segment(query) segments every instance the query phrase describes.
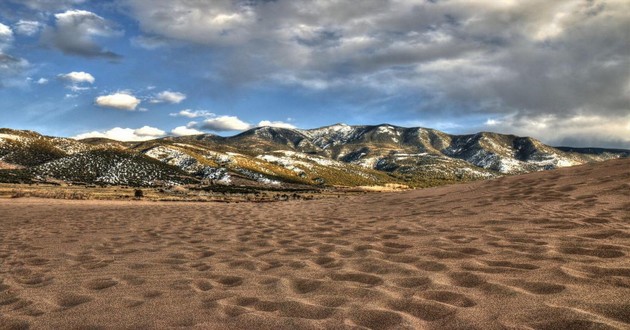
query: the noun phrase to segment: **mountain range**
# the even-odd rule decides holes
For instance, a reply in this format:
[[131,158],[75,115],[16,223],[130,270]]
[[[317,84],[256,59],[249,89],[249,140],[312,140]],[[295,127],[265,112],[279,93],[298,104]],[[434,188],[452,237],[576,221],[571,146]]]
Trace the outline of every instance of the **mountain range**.
[[387,124],[356,126],[336,124],[331,126],[307,130],[270,127],[257,127],[234,136],[226,137],[211,134],[177,137],[168,137],[142,142],[123,142],[101,138],[75,139],[45,136],[32,131],[0,129],[0,182],[17,183],[33,183],[37,182],[137,186],[169,186],[183,184],[211,184],[264,186],[307,185],[330,186],[354,186],[400,184],[412,187],[422,187],[558,168],[630,156],[630,150],[590,148],[550,147],[533,138],[487,132],[467,135],[451,135],[437,130],[425,128],[405,128]]

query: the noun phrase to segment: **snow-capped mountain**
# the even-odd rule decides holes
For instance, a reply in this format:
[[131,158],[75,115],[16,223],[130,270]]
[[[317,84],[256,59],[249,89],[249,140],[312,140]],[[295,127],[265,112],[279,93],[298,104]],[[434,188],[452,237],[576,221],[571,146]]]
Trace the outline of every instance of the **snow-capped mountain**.
[[307,130],[267,127],[258,127],[230,137],[223,137],[210,134],[181,137],[170,137],[137,143],[98,139],[77,140],[43,136],[35,132],[0,129],[0,181],[9,182],[45,181],[49,179],[102,184],[146,185],[181,184],[188,183],[274,185],[292,184],[353,186],[398,183],[417,187],[472,180],[557,168],[629,156],[629,150],[560,148],[550,147],[533,138],[485,132],[468,135],[450,135],[434,129],[397,127],[392,125],[356,126],[338,124],[330,126]]

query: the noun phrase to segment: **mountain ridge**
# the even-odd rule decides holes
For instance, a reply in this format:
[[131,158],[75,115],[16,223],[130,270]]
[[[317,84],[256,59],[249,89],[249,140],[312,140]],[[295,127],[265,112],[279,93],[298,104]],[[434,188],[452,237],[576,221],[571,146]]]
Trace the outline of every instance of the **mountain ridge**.
[[490,178],[506,175],[538,171],[630,156],[630,151],[621,149],[554,147],[546,145],[535,138],[489,132],[460,135],[453,135],[430,128],[416,127],[407,128],[389,124],[369,125],[349,125],[339,123],[311,129],[258,127],[227,137],[210,134],[177,137],[171,136],[140,142],[125,142],[102,138],[74,139],[47,136],[31,131],[0,129],[0,162],[4,164],[0,170],[0,181],[15,181],[16,176],[30,182],[45,182],[49,179],[83,183],[137,185],[212,184],[278,185],[291,184],[334,186],[381,185],[391,183],[419,187]]

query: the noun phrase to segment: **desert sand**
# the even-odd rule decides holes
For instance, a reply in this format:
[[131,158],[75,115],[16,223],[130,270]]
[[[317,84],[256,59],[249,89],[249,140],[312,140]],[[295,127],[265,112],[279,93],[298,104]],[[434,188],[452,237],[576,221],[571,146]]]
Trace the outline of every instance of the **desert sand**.
[[47,200],[26,198],[0,200],[0,329],[159,329],[170,328],[233,329],[406,329],[617,329],[630,328],[630,160],[615,161],[474,183],[405,192],[377,193],[320,200],[267,203],[186,203]]

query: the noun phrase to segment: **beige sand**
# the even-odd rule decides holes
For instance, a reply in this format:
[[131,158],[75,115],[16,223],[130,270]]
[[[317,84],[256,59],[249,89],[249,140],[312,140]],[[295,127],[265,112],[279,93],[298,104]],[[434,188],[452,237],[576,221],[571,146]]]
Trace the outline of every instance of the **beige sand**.
[[370,194],[336,199],[255,204],[68,201],[32,199],[0,200],[0,328],[96,329],[101,328],[153,329],[178,327],[264,329],[354,328],[507,329],[622,329],[630,326],[630,160],[617,161],[471,184],[397,193]]

